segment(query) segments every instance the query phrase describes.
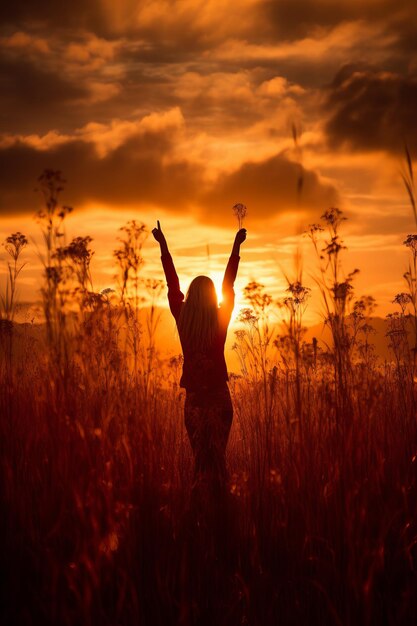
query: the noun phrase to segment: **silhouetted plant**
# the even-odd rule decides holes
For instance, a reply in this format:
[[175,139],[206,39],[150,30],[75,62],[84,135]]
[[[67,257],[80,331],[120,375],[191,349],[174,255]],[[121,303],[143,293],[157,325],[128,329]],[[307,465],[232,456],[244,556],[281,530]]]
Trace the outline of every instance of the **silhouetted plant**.
[[271,295],[264,291],[264,285],[253,280],[244,287],[244,296],[251,308],[242,309],[238,317],[238,322],[243,325],[244,333],[237,331],[235,334],[237,341],[234,347],[238,354],[241,361],[245,363],[244,371],[252,376],[254,380],[261,380],[266,381],[267,373],[269,365],[270,351],[274,331],[271,327],[269,317],[272,300]]
[[292,377],[295,384],[296,393],[295,414],[287,419],[296,420],[301,428],[303,418],[302,395],[302,372],[303,340],[306,330],[303,324],[303,316],[306,310],[311,293],[311,289],[303,285],[302,267],[297,256],[296,279],[292,280],[285,275],[288,286],[286,290],[286,296],[278,301],[278,305],[284,312],[285,316],[283,322],[285,332],[281,334],[275,339],[274,343],[279,352],[281,360],[285,367],[288,374],[293,373]]
[[402,179],[407,192],[412,211],[416,225],[417,227],[417,215],[416,196],[414,178],[412,157],[406,144],[404,148],[405,156],[405,163],[401,173]]
[[[7,264],[6,280],[4,290],[0,295],[0,373],[5,366],[4,374],[6,387],[12,392],[13,370],[13,361],[14,319],[17,307],[17,288],[19,276],[26,263],[20,263],[20,257],[24,249],[28,243],[26,236],[19,232],[15,232],[6,238],[3,245],[9,257]],[[7,410],[6,406],[3,410]]]
[[239,230],[241,229],[243,225],[243,221],[246,216],[247,212],[247,208],[244,204],[240,203],[238,203],[233,206],[233,211],[238,221],[238,226]]
[[120,273],[120,295],[121,301],[125,303],[131,302],[134,308],[138,309],[140,303],[139,296],[139,273],[144,261],[142,254],[142,248],[145,240],[148,234],[145,224],[136,222],[136,220],[132,220],[118,230],[123,234],[119,238],[119,247],[114,251],[113,255],[119,267]]
[[377,332],[371,323],[371,318],[376,306],[375,299],[371,296],[363,296],[355,301],[352,308],[352,312],[347,316],[347,322],[352,358],[359,362],[363,363],[367,372],[375,364],[376,358],[374,345],[370,341],[370,337]]
[[48,342],[50,347],[54,347],[57,357],[63,354],[65,348],[64,344],[65,324],[65,310],[67,295],[65,281],[65,275],[61,251],[65,246],[65,237],[64,224],[65,218],[73,211],[71,207],[60,204],[60,197],[66,182],[59,170],[46,169],[38,179],[39,185],[38,189],[43,197],[44,205],[36,214],[36,218],[40,226],[44,242],[44,253],[40,254],[44,269],[44,283],[41,291],[43,298],[43,307],[46,324]]
[[410,321],[412,322],[413,334],[413,369],[416,370],[417,358],[417,235],[413,234],[409,234],[405,240],[404,244],[410,252],[411,256],[411,261],[409,262],[408,269],[404,274],[404,278],[408,288],[407,297],[408,295],[408,302],[412,310],[410,317]]
[[144,298],[140,293],[140,270],[144,262],[141,249],[148,234],[144,223],[132,220],[118,230],[123,234],[119,238],[119,247],[112,253],[119,268],[119,277],[120,299],[124,311],[126,326],[126,339],[133,358],[133,374],[138,388],[140,370],[143,362],[140,353],[143,348],[140,341],[141,327],[139,316],[140,305],[144,302]]
[[60,257],[61,261],[67,261],[69,269],[75,276],[79,286],[87,294],[89,290],[93,291],[92,276],[91,278],[90,266],[91,260],[94,253],[89,246],[92,241],[91,236],[86,236],[84,237],[76,237],[67,245],[58,249],[56,254]]
[[294,146],[294,153],[298,171],[296,188],[297,190],[297,199],[300,200],[304,184],[304,178],[303,174],[304,172],[302,163],[303,157],[302,148],[300,144],[301,132],[300,128],[293,122],[291,126],[293,142]]
[[[360,271],[356,269],[344,276],[341,261],[341,252],[347,248],[341,239],[339,231],[341,225],[346,219],[341,210],[333,207],[325,212],[322,216],[324,227],[318,224],[312,224],[306,232],[313,244],[319,264],[320,278],[316,280],[321,295],[324,308],[324,320],[331,330],[333,343],[332,352],[334,369],[336,402],[338,407],[337,413],[346,417],[350,415],[352,410],[349,395],[349,380],[351,368],[351,344],[346,321],[349,304],[353,297],[353,278]],[[324,237],[323,245],[320,238],[321,233],[328,233]]]
[[7,261],[7,270],[5,290],[1,297],[2,308],[0,310],[0,318],[12,322],[15,314],[17,290],[17,283],[19,275],[26,263],[19,264],[19,259],[22,252],[28,243],[26,236],[19,232],[16,232],[7,237],[3,245],[6,251],[11,258],[11,261]]
[[149,391],[152,375],[154,375],[154,384],[156,381],[156,375],[160,370],[162,365],[158,361],[158,354],[156,344],[156,335],[157,329],[160,323],[162,313],[157,307],[164,285],[163,281],[156,279],[146,279],[144,283],[147,294],[150,299],[150,306],[146,316],[147,342],[148,343],[145,354],[144,375],[145,390]]

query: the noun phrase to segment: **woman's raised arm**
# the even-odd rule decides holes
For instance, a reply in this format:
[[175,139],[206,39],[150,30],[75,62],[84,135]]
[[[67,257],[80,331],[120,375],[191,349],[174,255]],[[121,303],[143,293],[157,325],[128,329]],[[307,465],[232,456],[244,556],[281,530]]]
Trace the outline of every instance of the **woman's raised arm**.
[[226,268],[222,286],[222,304],[221,306],[223,323],[228,325],[234,306],[235,296],[233,288],[237,273],[240,257],[240,246],[246,239],[247,232],[246,229],[242,228],[236,234],[231,254]]
[[156,241],[160,244],[161,258],[162,263],[168,287],[168,298],[170,309],[175,319],[178,320],[182,305],[184,300],[184,296],[180,289],[180,284],[171,255],[169,252],[168,245],[165,236],[162,231],[159,220],[157,222],[157,227],[152,230],[152,233]]
[[157,227],[152,230],[152,233],[156,241],[158,241],[160,245],[161,255],[161,256],[165,254],[169,254],[168,246],[166,240],[165,236],[162,231],[159,220],[157,220]]

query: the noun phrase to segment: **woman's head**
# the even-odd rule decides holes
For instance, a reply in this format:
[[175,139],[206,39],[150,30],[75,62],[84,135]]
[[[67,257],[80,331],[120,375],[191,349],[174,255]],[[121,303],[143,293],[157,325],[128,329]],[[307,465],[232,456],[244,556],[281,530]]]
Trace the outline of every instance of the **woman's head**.
[[213,281],[208,276],[197,276],[191,283],[189,287],[179,320],[179,329],[181,340],[193,349],[204,349],[211,346],[218,329],[218,303],[216,291]]
[[192,280],[188,289],[185,302],[190,304],[194,307],[200,307],[204,308],[209,307],[215,307],[217,310],[218,304],[217,295],[213,281],[208,276],[198,276]]

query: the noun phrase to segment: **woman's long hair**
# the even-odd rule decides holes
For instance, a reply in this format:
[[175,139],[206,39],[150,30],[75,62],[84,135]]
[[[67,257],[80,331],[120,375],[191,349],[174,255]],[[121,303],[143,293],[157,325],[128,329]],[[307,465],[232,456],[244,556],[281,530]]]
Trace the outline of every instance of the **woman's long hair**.
[[209,277],[203,276],[197,276],[191,283],[188,290],[184,304],[182,308],[178,322],[178,328],[180,337],[183,344],[187,347],[193,350],[205,350],[210,348],[213,344],[218,328],[218,302],[216,292],[213,281]]

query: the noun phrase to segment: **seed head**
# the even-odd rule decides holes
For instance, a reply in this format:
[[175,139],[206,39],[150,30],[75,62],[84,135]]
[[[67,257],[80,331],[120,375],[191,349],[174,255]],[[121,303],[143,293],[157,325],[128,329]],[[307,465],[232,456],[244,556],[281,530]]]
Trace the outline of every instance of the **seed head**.
[[233,206],[233,211],[236,216],[238,220],[239,227],[239,231],[242,227],[243,221],[247,213],[247,208],[244,204],[240,203],[238,203]]

